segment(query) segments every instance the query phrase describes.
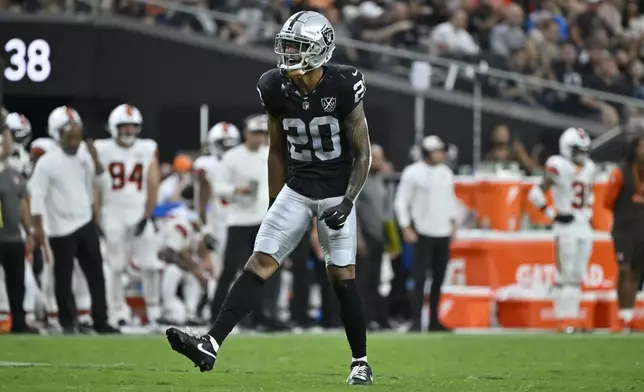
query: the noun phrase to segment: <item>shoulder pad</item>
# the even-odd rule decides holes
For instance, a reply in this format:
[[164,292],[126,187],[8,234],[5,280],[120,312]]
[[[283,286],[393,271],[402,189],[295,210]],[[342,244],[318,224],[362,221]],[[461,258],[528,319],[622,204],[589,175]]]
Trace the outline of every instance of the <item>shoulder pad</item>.
[[362,101],[366,92],[366,87],[363,74],[356,67],[342,65],[338,65],[333,68],[338,74],[337,78],[339,82],[341,91],[341,104],[339,110],[340,117],[347,117]]
[[280,70],[275,68],[264,73],[259,79],[257,85],[257,89],[260,101],[267,113],[276,118],[279,114],[279,101],[282,82],[282,78]]
[[157,155],[158,147],[158,145],[156,141],[152,139],[139,139],[146,152],[151,154],[155,156]]
[[561,174],[565,169],[567,163],[567,159],[558,155],[555,155],[548,158],[545,164],[545,169],[547,173],[557,176]]

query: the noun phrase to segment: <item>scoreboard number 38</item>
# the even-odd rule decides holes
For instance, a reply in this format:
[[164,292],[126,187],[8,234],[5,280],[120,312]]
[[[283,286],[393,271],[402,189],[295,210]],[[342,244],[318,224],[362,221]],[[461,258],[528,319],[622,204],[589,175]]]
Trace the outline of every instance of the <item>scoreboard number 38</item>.
[[51,68],[50,57],[51,49],[49,43],[42,39],[36,39],[30,42],[26,42],[19,38],[11,38],[4,45],[4,50],[8,59],[4,74],[5,78],[11,82],[18,82],[22,81],[26,78],[31,81],[37,83],[45,82],[51,74]]

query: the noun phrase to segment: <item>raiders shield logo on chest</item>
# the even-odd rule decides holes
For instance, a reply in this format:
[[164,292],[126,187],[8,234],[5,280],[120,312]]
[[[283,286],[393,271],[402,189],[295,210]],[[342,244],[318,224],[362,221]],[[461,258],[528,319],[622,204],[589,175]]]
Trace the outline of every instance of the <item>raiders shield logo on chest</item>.
[[334,111],[336,106],[336,98],[334,97],[326,97],[321,99],[321,104],[324,111],[330,113]]

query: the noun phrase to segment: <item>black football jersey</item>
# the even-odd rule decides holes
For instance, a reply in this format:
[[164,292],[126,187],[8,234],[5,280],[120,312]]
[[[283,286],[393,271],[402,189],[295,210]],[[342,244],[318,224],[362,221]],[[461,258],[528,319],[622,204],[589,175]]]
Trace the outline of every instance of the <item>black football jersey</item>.
[[347,138],[343,123],[346,118],[359,104],[363,99],[366,89],[363,75],[354,67],[338,65],[325,65],[323,76],[315,89],[309,95],[304,95],[277,69],[273,69],[260,76],[257,88],[263,105],[267,113],[281,121],[288,151],[286,183],[289,187],[302,195],[316,199],[321,199],[345,195],[353,163],[353,158]]

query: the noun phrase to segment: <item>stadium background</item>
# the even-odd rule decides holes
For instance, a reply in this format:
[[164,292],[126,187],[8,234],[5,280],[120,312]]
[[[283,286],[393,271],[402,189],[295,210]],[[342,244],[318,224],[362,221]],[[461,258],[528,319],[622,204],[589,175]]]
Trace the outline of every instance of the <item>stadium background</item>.
[[[44,40],[52,52],[46,62],[52,69],[43,80],[34,81],[28,72],[14,80],[5,80],[4,106],[25,114],[31,120],[35,137],[45,136],[46,116],[52,108],[63,104],[73,106],[82,114],[88,136],[106,137],[105,120],[112,107],[125,101],[137,106],[144,115],[143,135],[159,142],[162,161],[169,162],[178,151],[196,151],[200,150],[201,107],[208,106],[208,126],[223,120],[238,124],[250,114],[261,111],[255,87],[258,76],[275,64],[274,56],[264,40],[242,45],[193,31],[187,34],[195,19],[208,15],[221,26],[241,20],[239,15],[208,12],[189,3],[172,2],[143,5],[138,2],[118,2],[118,12],[114,13],[79,2],[68,2],[68,13],[0,12],[0,41],[3,47],[11,40],[22,42],[26,50],[37,40]],[[474,166],[483,174],[480,158],[490,147],[490,137],[495,126],[505,124],[528,150],[539,144],[554,153],[559,133],[569,125],[582,126],[595,138],[593,157],[602,161],[620,160],[625,135],[637,129],[638,113],[644,105],[638,100],[610,95],[487,67],[490,60],[485,53],[475,56],[452,54],[439,58],[341,38],[339,52],[350,47],[386,60],[375,66],[359,61],[370,89],[365,105],[369,118],[372,141],[384,146],[388,158],[399,171],[411,161],[410,149],[421,135],[436,134],[458,149],[458,165]],[[548,233],[523,231],[506,234],[497,232],[544,225],[526,209],[524,195],[526,187],[532,180],[513,171],[509,186],[507,178],[499,182],[496,169],[488,168],[484,186],[479,177],[460,176],[460,195],[464,204],[473,215],[455,248],[448,281],[454,286],[445,290],[457,299],[451,304],[465,307],[458,312],[456,324],[468,327],[488,326],[502,320],[494,320],[492,296],[515,297],[499,289],[521,282],[521,277],[528,277],[529,297],[542,301],[546,295],[534,286],[533,282],[549,283],[553,275],[552,238]],[[539,107],[534,107],[501,101],[496,87],[500,81],[517,84],[541,94],[547,90],[592,96],[626,106],[619,124],[604,124]],[[600,232],[592,265],[600,265],[602,279],[596,277],[593,289],[603,289],[608,306],[601,317],[610,318],[615,306],[611,292],[614,287],[615,265],[608,234]],[[416,92],[407,78],[413,60],[422,60],[432,66],[431,89]],[[512,315],[511,327],[550,327],[550,323],[542,317],[522,324]],[[515,201],[499,208],[498,200],[508,199],[508,194],[516,194]],[[608,328],[614,320],[608,319],[590,325]],[[123,11],[123,4],[142,11],[129,15]],[[478,314],[473,321],[460,319],[465,314]],[[14,52],[5,50],[1,55],[7,61]],[[509,244],[518,242],[519,249],[507,251]],[[496,216],[484,219],[481,209],[495,210],[484,212]],[[156,23],[141,23],[152,15]],[[526,256],[526,246],[536,250]],[[466,296],[467,302],[458,301],[459,296]],[[545,306],[539,303],[536,315]],[[396,176],[390,179],[394,190]]]

